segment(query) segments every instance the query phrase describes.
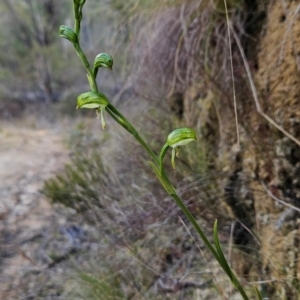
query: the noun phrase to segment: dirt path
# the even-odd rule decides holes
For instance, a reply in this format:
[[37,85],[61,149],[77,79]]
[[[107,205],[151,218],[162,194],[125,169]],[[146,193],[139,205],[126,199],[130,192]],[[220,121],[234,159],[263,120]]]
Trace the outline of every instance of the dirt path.
[[23,128],[8,124],[0,125],[0,299],[38,299],[24,296],[21,292],[21,285],[28,284],[28,288],[35,286],[31,281],[24,283],[24,277],[28,271],[36,270],[37,275],[50,259],[44,252],[45,258],[35,261],[35,252],[40,247],[40,243],[34,243],[45,234],[45,230],[54,226],[54,224],[63,222],[48,202],[40,193],[44,180],[50,177],[63,166],[68,159],[68,153],[62,142],[62,134],[59,129],[52,129],[38,130]]

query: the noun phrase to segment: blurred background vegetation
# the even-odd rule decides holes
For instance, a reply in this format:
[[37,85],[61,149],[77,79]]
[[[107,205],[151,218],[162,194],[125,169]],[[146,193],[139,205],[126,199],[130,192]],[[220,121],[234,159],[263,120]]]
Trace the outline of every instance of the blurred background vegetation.
[[[1,3],[1,56],[0,60],[1,68],[1,115],[7,116],[16,114],[28,104],[37,103],[56,103],[76,97],[78,91],[87,88],[85,77],[77,58],[73,51],[72,46],[58,38],[58,29],[61,24],[67,24],[71,26],[73,21],[72,10],[72,1],[23,1],[6,0]],[[99,51],[112,53],[116,60],[114,77],[109,74],[109,79],[102,85],[110,95],[115,94],[121,87],[121,78],[125,76],[121,71],[126,69],[126,62],[127,48],[129,41],[129,34],[125,20],[123,21],[117,4],[104,1],[100,6],[98,1],[89,1],[89,5],[85,6],[85,17],[83,21],[83,44],[91,60]],[[104,74],[101,79],[105,78],[108,74]]]
[[[214,220],[218,218],[222,244],[234,269],[248,286],[258,285],[264,294],[274,299],[297,299],[299,292],[297,256],[298,244],[296,237],[291,238],[290,233],[298,230],[297,216],[285,223],[283,231],[275,231],[274,223],[282,218],[283,206],[276,206],[262,187],[262,181],[280,197],[297,206],[300,199],[300,190],[292,177],[300,172],[297,163],[299,156],[296,146],[258,116],[252,97],[249,75],[244,68],[245,62],[253,74],[262,107],[280,124],[299,138],[299,133],[295,113],[287,109],[297,98],[291,103],[283,102],[291,98],[272,94],[283,81],[282,77],[272,86],[278,65],[294,67],[285,85],[297,86],[296,77],[298,73],[297,35],[291,38],[293,51],[284,52],[289,37],[281,44],[283,33],[293,34],[297,5],[292,1],[227,0],[229,24],[227,20],[223,0],[167,0],[163,1],[143,0],[86,0],[82,27],[82,45],[90,61],[100,52],[107,52],[114,57],[113,72],[100,69],[98,77],[99,89],[135,124],[157,153],[169,132],[176,127],[191,126],[197,130],[200,140],[183,150],[174,173],[166,159],[167,167],[180,194],[206,232],[211,232]],[[75,111],[77,95],[89,89],[84,70],[71,44],[58,38],[58,29],[61,24],[73,26],[72,0],[3,0],[0,5],[0,116],[11,121],[29,115],[59,123],[62,118],[71,118],[73,123],[65,142],[70,152],[70,161],[59,174],[46,181],[42,192],[55,205],[72,209],[76,215],[74,222],[81,228],[86,224],[92,247],[83,251],[68,266],[58,299],[239,299],[176,206],[165,194],[149,167],[146,154],[125,132],[110,120],[106,131],[102,132],[100,124],[91,126],[94,112]],[[232,80],[235,84],[239,128],[242,148],[237,147]],[[277,51],[269,56],[278,58],[275,68],[264,50],[270,42]],[[268,42],[270,19],[280,25],[269,32],[280,32]],[[284,57],[281,53],[293,53],[291,58]],[[233,70],[231,70],[230,47],[232,51]],[[228,34],[228,23],[232,31],[230,41]],[[283,239],[287,236],[294,241],[289,249],[291,242]]]

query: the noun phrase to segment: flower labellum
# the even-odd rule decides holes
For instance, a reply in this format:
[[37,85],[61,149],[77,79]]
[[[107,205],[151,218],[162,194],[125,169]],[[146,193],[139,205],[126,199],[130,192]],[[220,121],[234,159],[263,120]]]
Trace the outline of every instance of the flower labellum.
[[74,44],[76,44],[78,41],[77,36],[73,29],[68,26],[65,25],[61,25],[59,31],[59,36],[68,40]]
[[171,147],[172,147],[172,165],[175,170],[175,153],[177,157],[179,153],[180,146],[183,146],[193,141],[197,140],[196,134],[195,130],[194,130],[190,128],[180,128],[175,130],[168,135],[167,141],[167,145]]
[[96,109],[97,119],[101,114],[101,118],[102,128],[105,129],[105,125],[106,125],[105,121],[104,112],[106,107],[109,103],[109,102],[107,98],[104,94],[97,92],[87,92],[78,96],[77,101],[77,109],[80,108]]

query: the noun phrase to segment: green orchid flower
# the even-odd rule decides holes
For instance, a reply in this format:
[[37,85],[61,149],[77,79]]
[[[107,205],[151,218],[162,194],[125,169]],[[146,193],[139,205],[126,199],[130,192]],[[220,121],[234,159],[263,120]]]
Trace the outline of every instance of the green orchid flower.
[[171,160],[173,168],[175,169],[175,154],[178,158],[180,147],[186,145],[191,142],[197,140],[196,134],[195,130],[194,130],[190,128],[180,128],[175,130],[168,135],[167,142],[168,146],[172,147],[172,158]]
[[197,140],[196,131],[190,128],[178,128],[170,133],[168,136],[166,144],[163,147],[160,153],[160,166],[162,171],[162,161],[166,153],[170,146],[172,149],[172,156],[171,160],[173,168],[175,169],[175,156],[178,156],[180,147],[186,145],[191,142]]
[[105,120],[105,116],[104,113],[105,109],[109,103],[107,97],[103,94],[99,92],[87,92],[78,96],[77,101],[77,109],[81,108],[94,109],[96,110],[97,118],[101,117],[102,128],[105,129],[106,124]]

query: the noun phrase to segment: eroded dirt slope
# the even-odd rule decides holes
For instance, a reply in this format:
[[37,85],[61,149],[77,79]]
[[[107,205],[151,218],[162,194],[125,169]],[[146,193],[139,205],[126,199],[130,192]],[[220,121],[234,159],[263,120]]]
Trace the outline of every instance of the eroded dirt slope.
[[[299,213],[294,208],[299,209],[300,197],[299,175],[300,171],[300,146],[289,138],[258,113],[250,86],[251,78],[245,71],[243,58],[239,65],[234,62],[234,78],[236,85],[238,126],[240,135],[240,148],[237,144],[236,125],[234,121],[235,115],[233,111],[233,92],[227,84],[223,89],[228,92],[230,101],[225,101],[225,92],[220,92],[207,84],[191,86],[185,93],[185,121],[201,128],[202,136],[214,152],[212,160],[216,169],[228,172],[225,179],[224,201],[230,208],[233,218],[254,233],[251,237],[246,230],[236,231],[234,235],[236,244],[243,247],[251,245],[255,250],[251,252],[254,261],[250,264],[250,256],[243,259],[235,258],[234,267],[238,274],[243,274],[248,281],[263,281],[262,288],[271,299],[299,299],[299,276],[300,272],[299,257]],[[265,114],[299,141],[300,137],[299,107],[300,101],[299,85],[300,25],[300,1],[280,0],[272,1],[253,1],[255,10],[249,16],[255,30],[249,31],[252,41],[242,40],[243,47],[261,107]],[[243,57],[237,47],[232,47],[235,57]],[[219,82],[220,86],[226,79],[230,82],[232,77],[228,76]],[[262,23],[261,29],[257,24],[261,17]],[[258,236],[260,240],[252,239],[254,235]],[[220,57],[225,54],[219,52]],[[281,203],[275,199],[282,199]],[[246,29],[251,27],[245,24]]]

